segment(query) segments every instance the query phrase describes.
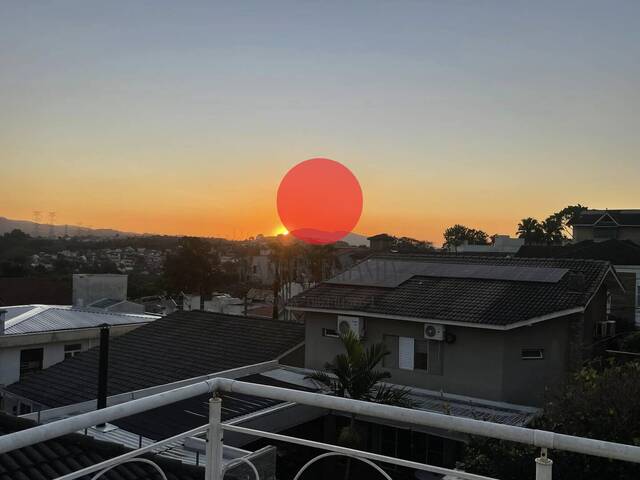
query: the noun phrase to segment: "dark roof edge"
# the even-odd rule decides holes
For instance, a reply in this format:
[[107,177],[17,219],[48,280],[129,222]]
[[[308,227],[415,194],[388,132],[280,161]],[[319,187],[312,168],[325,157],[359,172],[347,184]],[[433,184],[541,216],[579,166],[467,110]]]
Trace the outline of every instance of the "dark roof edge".
[[[286,308],[291,311],[339,314],[355,316],[371,317],[385,319],[394,320],[411,321],[421,323],[436,323],[446,325],[466,327],[483,329],[504,331],[531,325],[545,321],[577,313],[583,313],[587,306],[576,307],[557,311],[543,315],[505,325],[496,325],[492,324],[452,321],[446,321],[435,319],[375,313],[351,310],[328,309],[287,306]],[[589,301],[594,297],[597,290],[591,296]]]

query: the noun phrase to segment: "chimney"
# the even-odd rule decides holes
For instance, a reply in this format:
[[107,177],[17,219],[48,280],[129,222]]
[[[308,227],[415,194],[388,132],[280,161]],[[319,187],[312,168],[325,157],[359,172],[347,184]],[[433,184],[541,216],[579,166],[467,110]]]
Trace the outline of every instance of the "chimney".
[[110,325],[105,323],[100,326],[99,364],[98,380],[97,409],[102,409],[106,407],[107,401],[108,371],[109,342],[110,334]]
[[6,313],[8,312],[5,310],[0,310],[0,335],[4,335],[5,331]]

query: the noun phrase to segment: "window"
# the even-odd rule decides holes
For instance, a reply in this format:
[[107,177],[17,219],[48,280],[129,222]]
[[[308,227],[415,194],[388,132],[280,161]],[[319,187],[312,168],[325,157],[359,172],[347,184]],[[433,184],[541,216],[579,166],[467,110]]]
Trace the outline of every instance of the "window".
[[[640,283],[637,284],[636,308],[640,308]],[[639,282],[638,279],[637,282]]]
[[66,359],[74,357],[76,354],[80,353],[82,349],[82,345],[80,344],[70,344],[64,346],[64,358]]
[[20,378],[21,380],[27,376],[37,371],[42,370],[43,364],[43,348],[38,348],[34,349],[28,349],[20,351]]
[[383,366],[387,368],[396,368],[408,370],[421,370],[431,374],[442,375],[443,366],[442,357],[442,342],[433,340],[418,340],[411,337],[403,337],[390,335],[386,335],[382,338],[389,353],[383,360]]
[[521,351],[521,358],[524,360],[538,360],[544,358],[544,350],[541,348],[523,348]]
[[339,335],[337,331],[338,330],[326,328],[322,328],[322,336],[327,337],[335,338],[339,338]]

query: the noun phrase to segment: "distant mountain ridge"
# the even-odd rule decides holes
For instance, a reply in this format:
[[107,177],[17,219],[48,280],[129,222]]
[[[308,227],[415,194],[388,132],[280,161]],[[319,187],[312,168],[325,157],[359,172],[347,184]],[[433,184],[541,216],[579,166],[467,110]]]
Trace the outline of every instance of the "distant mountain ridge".
[[[133,236],[150,235],[116,230],[117,229],[101,228],[95,229],[82,226],[72,225],[53,225],[53,234],[55,237],[64,236],[66,230],[70,236],[76,236],[80,230],[83,235],[89,235],[106,238],[118,236],[123,237]],[[36,229],[37,224],[39,235],[43,237],[48,237],[50,233],[50,225],[45,223],[38,223],[26,220],[15,220],[4,217],[0,217],[0,235],[10,232],[15,229],[21,230],[29,235],[33,235]],[[369,246],[369,242],[365,236],[355,233],[348,233],[342,240],[354,246],[358,246],[362,245]]]
[[[89,234],[93,236],[101,237],[130,236],[139,236],[142,234],[131,232],[126,232],[113,229],[103,228],[99,228],[95,229],[82,226],[72,225],[53,225],[53,235],[57,237],[65,235],[65,229],[70,236],[77,235],[79,230],[85,235]],[[39,234],[41,237],[47,237],[50,235],[51,227],[49,224],[41,223],[25,220],[15,220],[4,217],[0,217],[0,234],[10,232],[16,228],[30,235],[34,235],[37,225]]]

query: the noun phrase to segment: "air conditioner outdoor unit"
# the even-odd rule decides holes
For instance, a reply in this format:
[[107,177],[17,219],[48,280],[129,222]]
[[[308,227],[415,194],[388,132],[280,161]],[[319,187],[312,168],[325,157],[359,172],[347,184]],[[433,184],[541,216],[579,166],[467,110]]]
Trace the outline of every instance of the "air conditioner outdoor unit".
[[424,325],[424,338],[431,340],[443,341],[445,337],[445,329],[444,325],[438,324],[432,324],[428,323]]
[[337,322],[337,330],[340,335],[344,335],[351,331],[356,334],[358,338],[362,338],[364,335],[364,320],[358,317],[344,316],[339,315]]

